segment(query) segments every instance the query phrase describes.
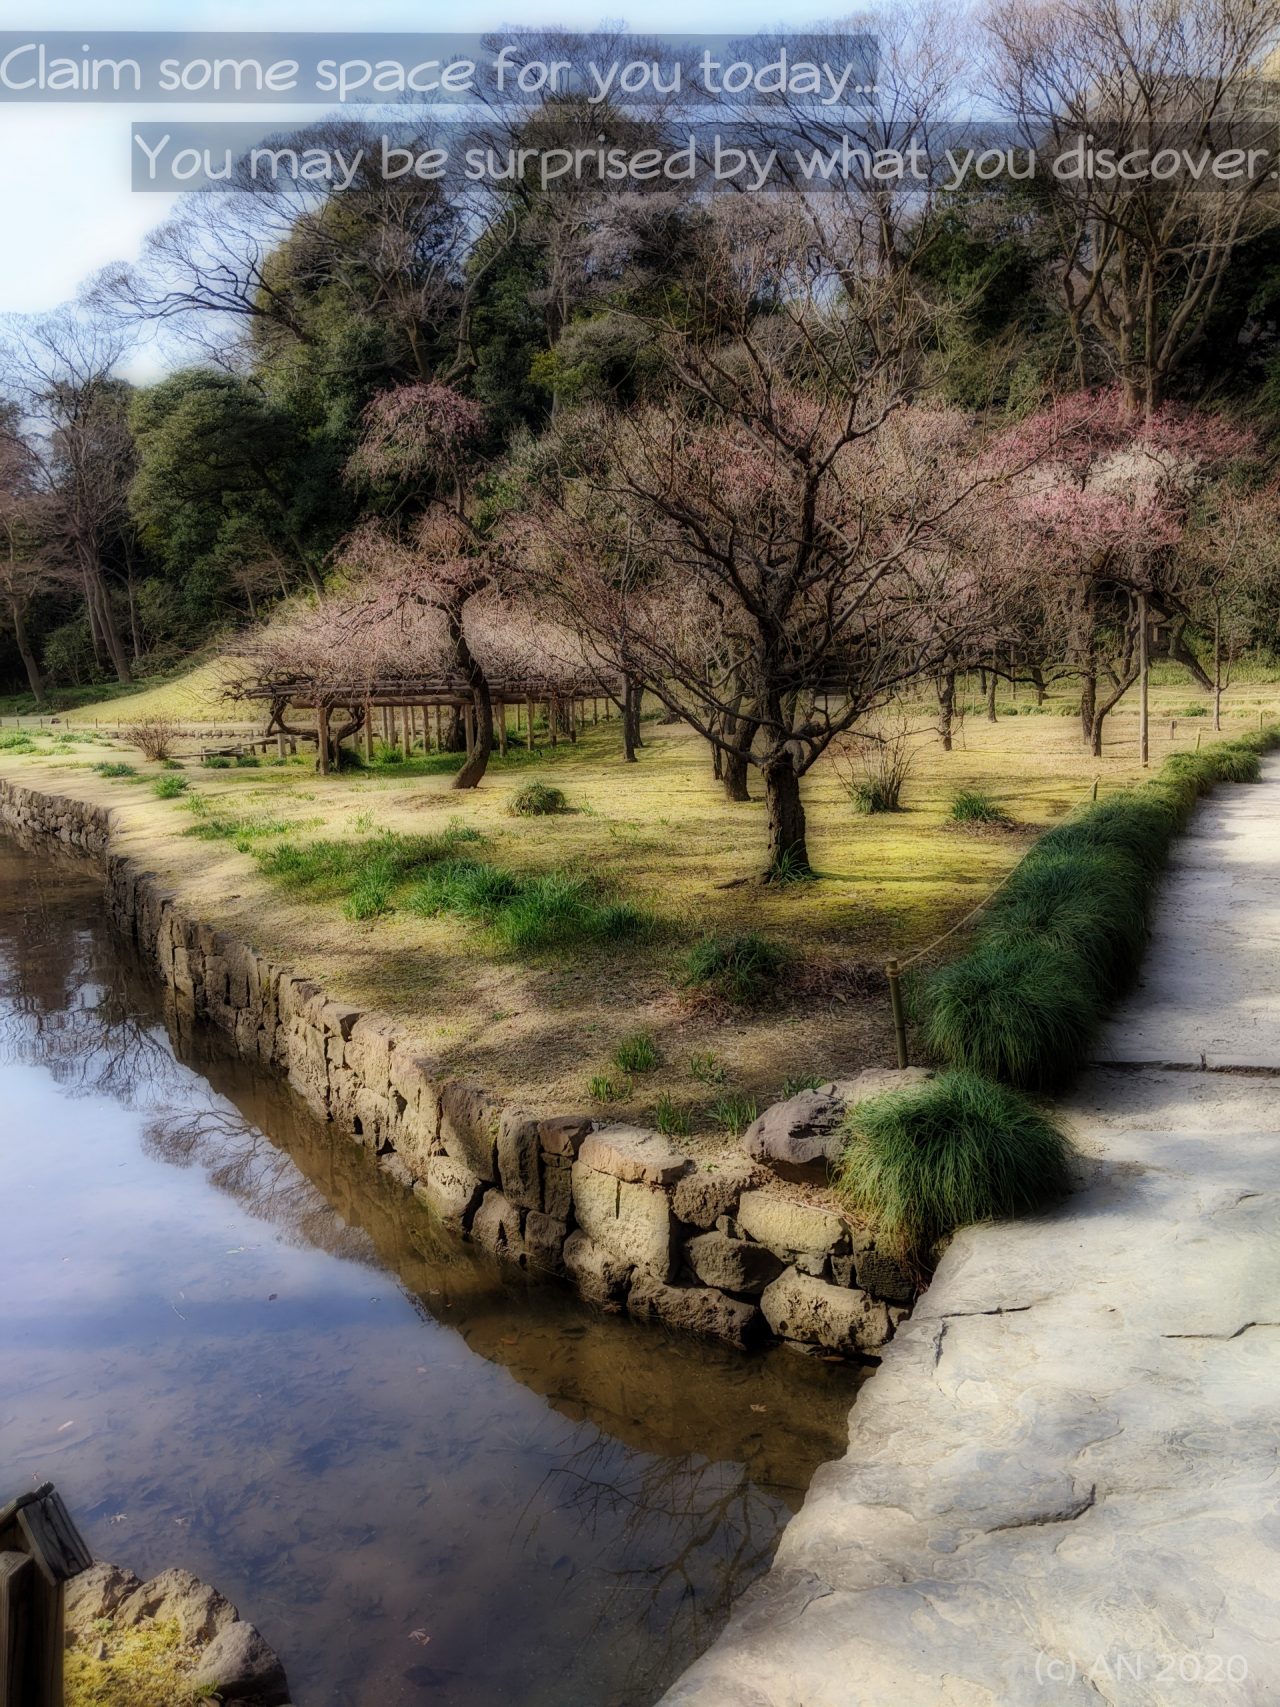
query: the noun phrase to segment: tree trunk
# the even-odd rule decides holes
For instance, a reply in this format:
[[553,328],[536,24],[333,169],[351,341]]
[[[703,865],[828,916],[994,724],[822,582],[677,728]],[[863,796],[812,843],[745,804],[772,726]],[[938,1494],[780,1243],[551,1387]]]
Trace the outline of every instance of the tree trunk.
[[998,678],[994,667],[988,674],[986,708],[987,721],[994,723],[997,721],[996,697],[997,693]]
[[622,716],[625,762],[632,763],[637,762],[637,750],[642,744],[640,734],[640,714],[643,695],[643,684],[633,677],[624,677],[624,694],[622,708]]
[[110,606],[109,594],[100,567],[96,566],[87,577],[100,630],[112,664],[120,682],[126,683],[132,680],[132,672]]
[[470,686],[472,695],[473,735],[470,751],[462,767],[455,776],[452,786],[455,790],[475,788],[485,773],[494,744],[494,726],[492,701],[486,675],[471,651],[464,632],[461,609],[447,613],[457,664]]
[[805,815],[801,799],[799,778],[788,756],[783,754],[763,768],[769,839],[768,877],[775,878],[784,874],[791,876],[807,873],[810,869],[807,852]]
[[37,706],[41,706],[45,703],[44,682],[34,654],[31,648],[21,605],[17,600],[11,600],[10,604],[11,618],[14,630],[16,645],[25,669],[32,694]]
[[939,706],[938,732],[944,751],[951,751],[953,747],[953,729],[956,683],[956,670],[950,669],[937,676],[936,687]]
[[1215,732],[1221,731],[1222,675],[1221,646],[1221,613],[1215,610],[1214,627],[1214,676],[1213,683],[1214,703],[1213,724]]
[[1043,706],[1046,696],[1046,687],[1042,666],[1034,665],[1028,671],[1035,690],[1037,706]]
[[[1086,744],[1092,745],[1095,737],[1094,732],[1095,711],[1097,700],[1097,680],[1095,672],[1092,667],[1081,673],[1081,697],[1080,712],[1082,737]],[[1093,750],[1100,751],[1100,747]]]
[[736,803],[749,801],[748,778],[751,748],[758,725],[755,720],[747,717],[730,716],[726,718],[723,732],[726,743],[726,748],[716,750],[720,760],[719,773],[727,800]]

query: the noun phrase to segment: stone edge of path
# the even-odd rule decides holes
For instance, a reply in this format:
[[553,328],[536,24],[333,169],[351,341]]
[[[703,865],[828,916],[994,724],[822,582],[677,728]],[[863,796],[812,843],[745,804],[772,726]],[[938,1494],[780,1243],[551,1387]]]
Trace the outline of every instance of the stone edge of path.
[[[1056,1213],[1033,1220],[965,1229],[951,1243],[929,1289],[853,1405],[847,1456],[819,1469],[801,1510],[785,1529],[772,1569],[742,1596],[725,1631],[660,1700],[665,1707],[1084,1707],[1251,1707],[1280,1699],[1280,1501],[1276,1493],[1280,1402],[1280,1087],[1258,1026],[1228,1054],[1190,1044],[1152,1049],[1140,991],[1107,1028],[1101,1055],[1065,1107],[1083,1156],[1077,1191]],[[1225,787],[1201,804],[1161,891],[1148,990],[1175,1021],[1194,1011],[1167,976],[1167,944],[1181,934],[1184,990],[1212,957],[1193,929],[1227,935],[1220,910],[1196,908],[1193,891],[1201,876],[1237,859],[1254,885],[1253,918],[1233,918],[1217,976],[1254,986],[1243,1020],[1280,1019],[1275,930],[1280,911],[1280,760],[1264,766],[1265,796]]]

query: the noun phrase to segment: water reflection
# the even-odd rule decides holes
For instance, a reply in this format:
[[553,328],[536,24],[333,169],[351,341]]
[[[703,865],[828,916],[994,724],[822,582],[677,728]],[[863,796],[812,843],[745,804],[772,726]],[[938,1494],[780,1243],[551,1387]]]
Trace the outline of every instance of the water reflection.
[[777,1352],[754,1360],[593,1313],[556,1288],[505,1273],[440,1229],[365,1153],[316,1125],[280,1084],[228,1055],[217,1037],[167,1024],[151,982],[108,940],[92,875],[0,842],[0,1193],[6,1207],[0,1361],[0,1460],[6,1488],[50,1475],[70,1497],[96,1551],[147,1571],[179,1562],[219,1582],[285,1655],[299,1707],[395,1707],[399,1703],[619,1707],[650,1701],[722,1624],[731,1601],[764,1567],[816,1464],[843,1450],[850,1375]]

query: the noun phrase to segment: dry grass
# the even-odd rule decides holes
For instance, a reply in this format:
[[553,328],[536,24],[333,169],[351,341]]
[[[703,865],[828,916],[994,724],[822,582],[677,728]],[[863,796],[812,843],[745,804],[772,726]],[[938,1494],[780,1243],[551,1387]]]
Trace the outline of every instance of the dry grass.
[[[166,876],[201,915],[323,982],[339,997],[392,1013],[442,1068],[521,1095],[534,1107],[652,1119],[660,1103],[713,1144],[725,1142],[713,1108],[725,1096],[775,1100],[786,1081],[846,1075],[893,1059],[887,1002],[864,969],[913,954],[974,907],[1017,861],[1036,833],[1088,799],[1096,776],[1103,794],[1136,780],[1136,708],[1109,719],[1107,754],[1098,762],[1082,750],[1074,717],[1005,715],[993,726],[971,712],[950,755],[928,740],[912,770],[900,814],[855,814],[833,768],[823,764],[804,784],[817,881],[780,887],[760,883],[766,833],[762,804],[728,805],[712,777],[706,747],[683,727],[646,722],[639,764],[623,765],[616,720],[534,762],[496,763],[480,791],[453,793],[448,775],[415,775],[411,765],[319,779],[309,764],[209,771],[188,763],[189,793],[235,822],[285,821],[300,845],[313,838],[438,833],[457,819],[483,836],[481,856],[521,873],[586,872],[667,923],[657,940],[626,945],[583,944],[556,956],[518,960],[456,915],[418,916],[404,908],[363,920],[344,917],[341,901],[312,901],[271,884],[253,855],[270,837],[198,839],[185,834],[195,820],[186,798],[156,799],[150,789],[92,774],[91,762],[127,756],[147,778],[162,773],[129,751],[37,741],[38,753],[0,749],[0,773],[114,805],[121,845]],[[680,987],[681,960],[699,937],[754,931],[787,947],[790,967],[780,996],[755,1011],[695,1000]],[[1153,690],[1152,761],[1214,737],[1209,719],[1182,719],[1172,740],[1168,718],[1199,697],[1183,677]],[[955,793],[982,789],[1018,826],[998,836],[967,833],[948,820]],[[566,790],[573,812],[524,819],[507,811],[514,788],[536,777]],[[1280,686],[1263,684],[1232,690],[1224,734],[1256,727],[1258,705],[1280,713]],[[610,1065],[620,1044],[640,1031],[654,1040],[661,1067],[625,1078]],[[626,1099],[593,1105],[588,1081],[611,1076]],[[706,1057],[717,1063],[714,1086],[694,1066]],[[964,944],[958,934],[940,952],[950,956]],[[918,706],[912,719],[923,726],[932,709]]]
[[136,1628],[117,1630],[105,1619],[96,1632],[87,1633],[65,1653],[65,1707],[183,1707],[215,1699],[210,1687],[194,1688],[188,1679],[199,1658],[199,1649],[183,1643],[176,1622],[148,1622]]

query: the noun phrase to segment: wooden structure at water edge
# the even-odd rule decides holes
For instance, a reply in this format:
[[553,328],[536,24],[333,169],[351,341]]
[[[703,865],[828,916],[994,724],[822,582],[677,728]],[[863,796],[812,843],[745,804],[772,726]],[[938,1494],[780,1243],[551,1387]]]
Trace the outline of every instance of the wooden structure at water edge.
[[[423,751],[473,751],[476,740],[477,695],[465,678],[444,676],[432,678],[380,680],[359,684],[276,678],[239,691],[242,698],[265,701],[270,709],[266,738],[315,740],[320,773],[326,775],[342,742],[360,735],[366,760],[372,760],[376,738],[408,755],[416,747]],[[622,703],[623,682],[606,676],[567,678],[525,676],[493,679],[487,682],[498,752],[505,754],[512,735],[531,748],[537,744],[540,717],[550,746],[565,738],[573,742],[587,722],[611,718],[613,707]],[[311,713],[310,724],[290,722],[293,713]],[[334,713],[345,713],[345,720],[334,727]]]

